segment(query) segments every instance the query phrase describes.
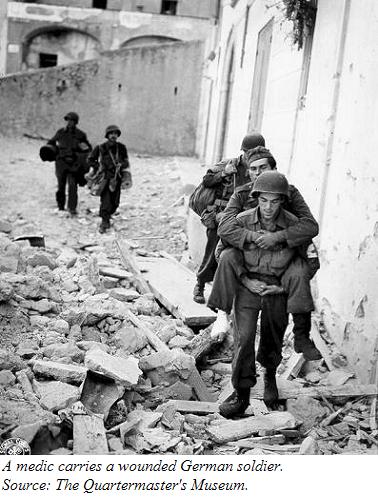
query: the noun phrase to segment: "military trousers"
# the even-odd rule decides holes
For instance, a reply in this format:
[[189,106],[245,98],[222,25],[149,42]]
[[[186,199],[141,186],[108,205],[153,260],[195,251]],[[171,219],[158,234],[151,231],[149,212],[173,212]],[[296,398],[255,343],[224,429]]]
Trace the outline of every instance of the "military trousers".
[[119,206],[120,201],[121,189],[121,184],[119,183],[116,187],[114,191],[110,191],[108,183],[101,194],[101,198],[99,214],[102,219],[108,222],[113,214],[114,214]]
[[61,211],[65,208],[66,200],[66,184],[68,187],[68,195],[67,206],[70,211],[75,211],[77,207],[78,199],[78,188],[77,179],[75,174],[72,170],[72,166],[68,166],[65,162],[61,160],[57,160],[55,170],[57,181],[58,187],[56,193],[56,199],[58,207]]
[[204,256],[200,266],[197,272],[197,279],[200,284],[204,284],[213,280],[215,273],[217,269],[217,262],[215,258],[215,250],[219,240],[219,236],[217,234],[217,229],[207,228],[206,235],[207,235],[207,239]]
[[[264,367],[268,369],[276,369],[282,360],[282,346],[284,334],[288,323],[288,316],[286,310],[286,298],[285,294],[269,295],[263,297],[251,292],[240,284],[237,289],[234,302],[234,354],[232,366],[232,384],[235,389],[254,387],[256,376],[256,359]],[[259,347],[255,358],[255,343],[258,318],[261,312]]]
[[[207,305],[213,309],[219,309],[229,313],[231,311],[235,294],[241,277],[247,273],[244,263],[243,254],[241,250],[234,248],[226,248],[221,253]],[[294,258],[282,276],[280,283],[284,289],[287,295],[287,312],[294,314],[308,313],[314,310],[314,304],[311,292],[310,281],[312,275],[306,262],[299,256]]]

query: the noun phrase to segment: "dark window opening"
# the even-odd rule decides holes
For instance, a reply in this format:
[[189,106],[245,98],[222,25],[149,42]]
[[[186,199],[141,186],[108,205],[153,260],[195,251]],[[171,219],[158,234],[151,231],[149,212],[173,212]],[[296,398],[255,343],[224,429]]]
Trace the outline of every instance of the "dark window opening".
[[161,10],[161,14],[166,15],[176,15],[177,9],[177,0],[164,0],[162,1]]
[[104,9],[108,8],[107,7],[107,0],[93,0],[92,5],[93,8]]
[[52,67],[57,66],[57,54],[41,53],[39,55],[39,67],[41,68]]
[[142,12],[144,11],[144,5],[137,5],[136,7],[137,11]]

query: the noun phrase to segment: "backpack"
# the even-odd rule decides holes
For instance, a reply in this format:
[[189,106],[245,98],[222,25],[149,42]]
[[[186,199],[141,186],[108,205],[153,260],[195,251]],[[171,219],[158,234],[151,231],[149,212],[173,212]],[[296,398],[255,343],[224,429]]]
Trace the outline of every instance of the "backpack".
[[213,205],[215,200],[215,195],[216,193],[214,188],[209,188],[204,186],[202,181],[195,189],[192,193],[189,198],[189,207],[200,217],[209,205]]

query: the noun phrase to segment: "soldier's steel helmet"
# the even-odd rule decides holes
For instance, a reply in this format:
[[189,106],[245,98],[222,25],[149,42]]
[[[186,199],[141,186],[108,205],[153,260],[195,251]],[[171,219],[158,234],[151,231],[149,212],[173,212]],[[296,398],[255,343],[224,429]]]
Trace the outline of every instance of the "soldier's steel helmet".
[[254,184],[252,190],[252,196],[255,197],[260,193],[270,193],[279,194],[283,195],[288,196],[289,192],[289,183],[284,175],[276,171],[267,171],[259,175]]
[[69,112],[64,116],[64,120],[72,120],[77,124],[79,121],[79,115],[75,112]]
[[105,134],[105,138],[107,138],[108,134],[112,132],[117,132],[118,134],[118,138],[121,134],[121,132],[120,128],[116,125],[110,125],[106,127]]
[[265,147],[265,139],[260,133],[254,132],[248,135],[247,135],[243,138],[241,146],[241,150],[246,151],[254,148],[258,146],[262,146]]

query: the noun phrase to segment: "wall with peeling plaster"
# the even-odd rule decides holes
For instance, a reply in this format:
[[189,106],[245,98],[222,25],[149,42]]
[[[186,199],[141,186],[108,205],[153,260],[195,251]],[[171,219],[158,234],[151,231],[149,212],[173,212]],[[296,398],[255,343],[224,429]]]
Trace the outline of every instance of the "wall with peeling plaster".
[[51,137],[58,127],[64,125],[63,117],[67,111],[74,110],[80,114],[80,126],[86,131],[92,144],[103,139],[103,129],[110,123],[117,123],[123,130],[122,137],[130,149],[138,152],[167,155],[194,155],[195,147],[203,51],[202,41],[191,42],[125,49],[104,53],[99,59],[8,76],[3,79],[0,86],[0,107],[8,119],[0,123],[0,133],[7,135],[12,134]]
[[321,229],[319,241],[322,266],[314,283],[317,309],[323,316],[327,327],[338,346],[348,357],[362,380],[369,381],[378,333],[378,170],[376,164],[378,141],[378,102],[375,94],[378,84],[378,3],[373,0],[365,0],[363,10],[358,0],[318,1],[318,10],[313,42],[306,98],[299,101],[304,52],[292,47],[290,39],[291,24],[282,20],[281,7],[275,0],[251,3],[243,61],[242,59],[247,1],[241,0],[232,8],[229,1],[224,0],[223,18],[219,32],[219,44],[213,47],[218,56],[206,64],[207,81],[203,88],[211,102],[205,124],[206,139],[202,140],[200,154],[210,164],[216,157],[220,128],[222,99],[226,91],[227,65],[231,47],[234,46],[234,67],[231,75],[232,85],[229,100],[229,117],[225,134],[224,156],[233,156],[238,152],[242,136],[247,132],[258,33],[273,16],[274,24],[261,132],[277,160],[279,169],[288,175],[291,183],[297,186],[320,222]]
[[[307,186],[306,194],[321,219],[320,241],[322,260],[322,268],[317,279],[320,298],[318,304],[334,339],[354,364],[359,374],[365,381],[369,380],[378,332],[378,170],[376,164],[378,141],[378,103],[376,97],[376,90],[378,83],[378,4],[372,0],[364,1],[364,9],[360,8],[359,2],[352,0],[347,18],[345,43],[343,50],[342,35],[343,8],[348,2],[319,2],[318,18],[314,41],[314,46],[306,113],[296,153],[293,174],[297,180]],[[310,173],[311,182],[305,180]],[[317,187],[311,191],[311,183]]]
[[[84,8],[14,2],[8,2],[8,39],[7,72],[12,73],[29,68],[27,61],[29,46],[35,36],[53,30],[57,31],[64,29],[92,37],[98,45],[99,50],[119,49],[125,42],[147,36],[164,37],[168,39],[187,41],[200,39],[204,40],[208,36],[212,23],[210,19],[182,16],[167,16],[156,13],[148,13],[93,9],[84,3],[78,4]],[[85,58],[91,58],[89,52]]]

